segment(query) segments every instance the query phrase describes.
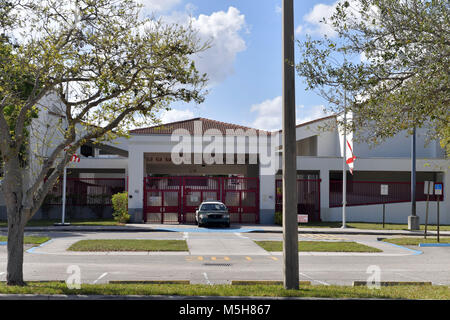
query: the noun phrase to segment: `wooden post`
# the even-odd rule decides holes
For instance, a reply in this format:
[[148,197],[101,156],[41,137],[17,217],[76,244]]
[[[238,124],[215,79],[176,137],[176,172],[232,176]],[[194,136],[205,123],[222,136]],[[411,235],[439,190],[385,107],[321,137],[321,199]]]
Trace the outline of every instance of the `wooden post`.
[[283,0],[283,26],[282,30],[283,46],[282,62],[283,76],[283,109],[282,116],[283,120],[282,147],[283,148],[282,159],[283,193],[283,226],[284,288],[298,290],[299,286],[298,222],[297,221],[297,188],[296,179],[297,175],[296,170],[297,166],[296,161],[296,137],[295,92],[294,41],[294,9],[293,0]]

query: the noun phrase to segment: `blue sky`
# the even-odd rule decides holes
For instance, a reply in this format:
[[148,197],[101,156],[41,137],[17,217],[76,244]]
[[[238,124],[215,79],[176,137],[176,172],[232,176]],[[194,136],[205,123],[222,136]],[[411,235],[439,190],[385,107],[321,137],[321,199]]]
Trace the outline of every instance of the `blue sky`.
[[[259,129],[274,130],[281,128],[282,59],[281,54],[281,0],[139,0],[144,4],[146,13],[152,12],[170,22],[185,22],[191,17],[194,27],[198,29],[200,37],[212,40],[212,48],[197,57],[196,62],[200,70],[208,73],[210,80],[209,92],[204,103],[196,105],[178,103],[172,104],[172,110],[161,115],[163,123],[197,117],[202,117],[254,127]],[[295,17],[296,39],[301,40],[308,34],[319,37],[324,34],[333,37],[333,31],[318,22],[323,17],[329,17],[337,0],[325,0],[307,1],[295,0]],[[296,77],[296,88],[297,123],[308,121],[326,115],[322,112],[326,102],[314,92],[306,91],[302,78]],[[298,62],[298,49],[296,48],[296,62]]]

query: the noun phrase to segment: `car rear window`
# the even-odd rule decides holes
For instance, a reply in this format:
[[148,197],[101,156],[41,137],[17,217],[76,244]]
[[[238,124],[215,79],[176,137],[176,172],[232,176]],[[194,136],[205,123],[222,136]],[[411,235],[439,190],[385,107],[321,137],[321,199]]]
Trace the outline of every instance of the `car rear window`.
[[226,207],[222,204],[203,204],[201,208],[202,211],[219,211],[226,210]]

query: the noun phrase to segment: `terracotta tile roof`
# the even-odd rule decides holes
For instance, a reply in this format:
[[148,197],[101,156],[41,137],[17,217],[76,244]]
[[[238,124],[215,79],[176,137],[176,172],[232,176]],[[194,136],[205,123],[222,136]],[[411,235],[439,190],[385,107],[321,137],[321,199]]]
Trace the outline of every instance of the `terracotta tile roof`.
[[229,129],[236,130],[241,129],[245,131],[251,129],[255,130],[257,134],[261,133],[265,133],[270,136],[270,132],[265,131],[235,124],[227,123],[215,120],[208,119],[198,117],[200,118],[195,118],[186,120],[169,123],[150,127],[131,130],[130,134],[142,135],[159,134],[172,134],[174,130],[179,129],[184,129],[188,130],[190,134],[194,134],[194,124],[196,121],[200,121],[202,125],[202,131],[203,135],[207,129],[218,129],[222,134],[226,134],[226,130]]

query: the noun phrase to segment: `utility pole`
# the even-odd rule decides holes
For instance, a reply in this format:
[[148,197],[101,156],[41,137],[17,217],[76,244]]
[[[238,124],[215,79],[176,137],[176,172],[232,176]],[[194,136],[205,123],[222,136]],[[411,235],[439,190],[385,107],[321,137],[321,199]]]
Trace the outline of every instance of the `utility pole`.
[[293,0],[283,0],[283,20],[282,35],[283,45],[282,54],[283,60],[282,64],[283,74],[283,107],[282,116],[283,120],[282,135],[282,146],[283,150],[282,157],[283,199],[283,246],[284,278],[284,288],[298,290],[299,288],[299,266],[298,243],[297,202],[297,183],[296,144],[295,87],[294,48],[294,9]]
[[419,221],[419,216],[416,215],[416,127],[414,126],[412,135],[411,140],[411,216],[408,217],[408,230],[419,230],[420,226]]

